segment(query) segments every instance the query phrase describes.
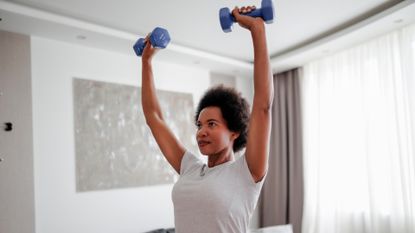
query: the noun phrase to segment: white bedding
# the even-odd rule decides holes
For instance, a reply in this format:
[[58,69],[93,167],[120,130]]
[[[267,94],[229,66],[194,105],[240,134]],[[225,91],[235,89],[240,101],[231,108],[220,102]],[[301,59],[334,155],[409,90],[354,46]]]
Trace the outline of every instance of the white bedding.
[[287,225],[281,225],[268,227],[252,230],[250,230],[250,233],[293,233],[293,230],[291,225],[289,224]]

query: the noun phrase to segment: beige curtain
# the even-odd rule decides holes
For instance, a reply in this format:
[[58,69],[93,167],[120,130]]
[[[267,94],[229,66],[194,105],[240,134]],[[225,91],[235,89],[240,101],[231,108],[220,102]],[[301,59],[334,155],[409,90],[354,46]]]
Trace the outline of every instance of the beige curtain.
[[260,225],[263,227],[286,224],[292,224],[295,233],[301,233],[301,228],[303,205],[303,172],[301,118],[300,98],[299,81],[300,69],[296,69],[274,75],[274,89],[273,118],[270,147],[269,167],[267,176],[262,190],[260,206]]

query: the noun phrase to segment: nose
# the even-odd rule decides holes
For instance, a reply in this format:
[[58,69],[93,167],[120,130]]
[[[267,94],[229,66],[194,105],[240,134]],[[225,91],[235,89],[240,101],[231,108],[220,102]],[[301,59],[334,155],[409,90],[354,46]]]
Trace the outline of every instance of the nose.
[[207,135],[207,130],[204,129],[204,127],[201,127],[197,132],[197,138],[200,138],[208,136]]

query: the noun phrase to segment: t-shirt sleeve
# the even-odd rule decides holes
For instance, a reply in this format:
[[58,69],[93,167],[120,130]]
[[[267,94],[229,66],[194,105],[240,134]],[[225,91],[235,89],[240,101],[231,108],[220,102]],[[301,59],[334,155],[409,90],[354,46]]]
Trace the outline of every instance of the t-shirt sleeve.
[[263,184],[267,174],[267,171],[266,173],[262,179],[258,182],[255,183],[255,181],[249,169],[245,155],[244,155],[239,158],[240,161],[237,162],[241,163],[238,165],[241,166],[242,174],[243,177],[248,183],[249,184],[253,186],[257,186],[261,187]]
[[193,170],[198,168],[202,162],[202,161],[193,154],[190,152],[186,150],[185,154],[184,154],[181,162],[180,171],[180,175],[183,175]]

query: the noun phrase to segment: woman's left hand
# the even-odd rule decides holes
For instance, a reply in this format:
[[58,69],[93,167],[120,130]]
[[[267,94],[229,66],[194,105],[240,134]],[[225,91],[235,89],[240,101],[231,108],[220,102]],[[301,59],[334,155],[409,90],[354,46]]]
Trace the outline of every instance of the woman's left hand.
[[252,31],[256,28],[261,27],[259,28],[264,27],[264,22],[262,18],[260,17],[253,17],[245,15],[256,9],[256,7],[254,6],[245,6],[240,8],[236,7],[232,10],[232,15],[233,15],[240,26],[249,30]]

